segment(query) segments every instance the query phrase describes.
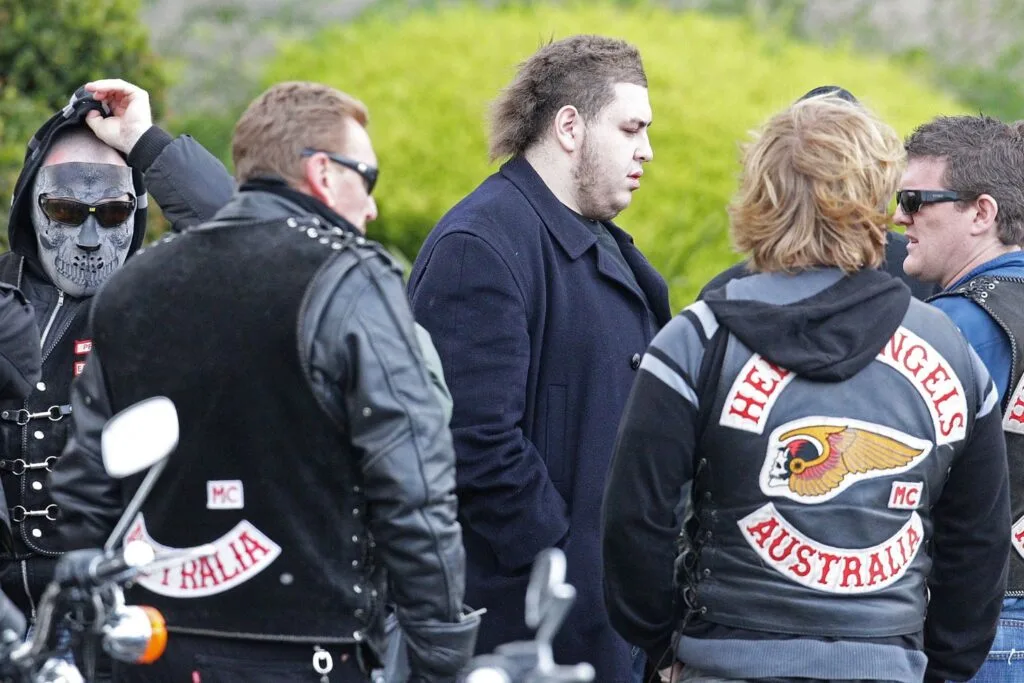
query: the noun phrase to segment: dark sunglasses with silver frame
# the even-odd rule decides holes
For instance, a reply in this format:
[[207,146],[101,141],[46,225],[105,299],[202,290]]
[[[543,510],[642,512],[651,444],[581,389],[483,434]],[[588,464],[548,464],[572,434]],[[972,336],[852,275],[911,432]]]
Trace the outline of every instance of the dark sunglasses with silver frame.
[[897,202],[904,214],[911,215],[919,211],[925,205],[937,203],[961,201],[969,201],[977,198],[978,194],[949,190],[899,190],[896,194]]
[[89,204],[72,198],[62,197],[52,197],[42,193],[38,199],[40,209],[52,221],[72,227],[77,227],[84,223],[90,215],[94,215],[99,225],[105,228],[117,227],[127,221],[134,214],[136,207],[136,199],[103,201],[95,204]]
[[305,148],[301,153],[302,157],[309,157],[318,153],[322,153],[333,162],[358,173],[362,178],[366,187],[366,193],[371,195],[376,184],[379,172],[378,168],[357,160],[323,150],[309,148]]

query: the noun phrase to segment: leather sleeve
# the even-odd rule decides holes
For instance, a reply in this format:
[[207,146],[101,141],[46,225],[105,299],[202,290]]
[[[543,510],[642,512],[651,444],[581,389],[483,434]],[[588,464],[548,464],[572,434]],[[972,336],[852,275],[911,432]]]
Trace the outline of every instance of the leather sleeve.
[[449,424],[453,414],[453,399],[444,377],[442,364],[439,355],[428,331],[417,323],[415,329],[417,336],[433,386],[439,400],[441,401],[445,417],[445,423]]
[[928,578],[930,598],[924,626],[924,650],[929,658],[925,681],[968,680],[983,666],[994,639],[1007,583],[1008,559],[1011,552],[1012,525],[1006,445],[996,387],[976,354],[971,350],[980,405],[963,451],[953,460],[937,503],[932,506],[933,530],[931,541],[932,568]]
[[143,172],[147,188],[176,233],[208,220],[229,201],[235,189],[234,180],[222,163],[193,138],[185,135],[174,138],[154,125],[138,142],[129,156],[129,163]]
[[375,540],[377,558],[389,570],[391,599],[408,643],[411,673],[413,681],[450,681],[473,653],[479,618],[462,619],[465,561],[455,493],[455,459],[445,411],[429,372],[400,276],[383,256],[368,248],[343,254],[315,280],[305,323],[316,321],[310,361],[315,389],[332,414],[340,418],[361,461],[366,497],[369,503],[369,526]]
[[40,378],[41,369],[40,348],[39,342],[40,336],[35,320],[35,314],[31,305],[22,293],[14,287],[0,282],[0,399],[23,398],[29,395]]
[[119,519],[124,507],[120,481],[108,475],[103,464],[101,452],[101,435],[103,427],[113,414],[109,403],[98,349],[94,347],[81,374],[72,385],[71,396],[73,427],[63,452],[49,477],[49,489],[61,512],[57,525],[62,549],[66,551],[78,549],[102,547]]

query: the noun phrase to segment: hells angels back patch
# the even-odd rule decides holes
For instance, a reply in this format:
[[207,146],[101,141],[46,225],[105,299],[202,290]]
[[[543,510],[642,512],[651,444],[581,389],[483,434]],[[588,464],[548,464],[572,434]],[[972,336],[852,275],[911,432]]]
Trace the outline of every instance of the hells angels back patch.
[[761,491],[769,497],[782,497],[806,504],[816,504],[830,500],[860,481],[902,473],[914,467],[931,453],[932,443],[884,426],[852,419],[814,416],[785,423],[771,433],[759,478]]

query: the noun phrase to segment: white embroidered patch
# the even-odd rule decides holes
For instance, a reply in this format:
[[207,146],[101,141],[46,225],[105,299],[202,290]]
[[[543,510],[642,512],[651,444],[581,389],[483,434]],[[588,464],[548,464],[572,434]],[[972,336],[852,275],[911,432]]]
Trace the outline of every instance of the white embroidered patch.
[[782,391],[794,378],[796,374],[770,363],[756,352],[746,363],[733,383],[726,397],[719,423],[723,426],[759,434],[763,433],[769,414]]
[[932,452],[932,443],[881,425],[857,420],[818,416],[812,416],[788,422],[772,431],[759,478],[761,490],[766,496],[787,498],[805,504],[817,504],[830,500],[860,481],[901,473],[914,467]]
[[[281,553],[281,548],[247,520],[242,520],[230,531],[211,543],[216,547],[216,552],[209,556],[187,561],[178,566],[159,570],[153,574],[137,577],[136,583],[157,594],[179,598],[197,598],[221,593],[234,588],[250,580],[270,565]],[[130,528],[125,541],[142,540],[150,544],[158,553],[186,549],[172,549],[157,542],[149,534],[141,512]]]
[[772,503],[768,503],[740,520],[738,524],[744,537],[761,558],[777,572],[791,581],[818,591],[840,594],[862,594],[877,591],[893,584],[905,575],[922,545],[923,529],[919,515],[915,511],[896,534],[877,545],[862,549],[848,549],[832,547],[816,542],[797,531],[777,510]]
[[934,426],[936,443],[940,445],[956,442],[965,439],[968,410],[966,396],[961,382],[947,361],[938,351],[922,338],[904,327],[900,326],[875,359],[892,367],[909,380],[927,404]]
[[905,482],[897,481],[892,483],[891,491],[888,503],[888,507],[892,509],[913,510],[917,508],[921,505],[921,495],[923,491],[923,482]]
[[1019,434],[1024,434],[1024,375],[1016,386],[1008,404],[1007,410],[1003,417],[1002,426],[1004,431]]
[[241,480],[217,480],[215,481],[207,481],[207,509],[244,509],[244,488]]
[[1024,558],[1024,517],[1022,517],[1016,521],[1011,530],[1012,536],[1011,541],[1013,548]]

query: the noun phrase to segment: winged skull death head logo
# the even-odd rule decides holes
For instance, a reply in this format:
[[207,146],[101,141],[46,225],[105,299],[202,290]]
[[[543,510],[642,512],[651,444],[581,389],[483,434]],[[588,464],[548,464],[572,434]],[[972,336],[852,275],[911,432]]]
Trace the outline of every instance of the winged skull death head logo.
[[766,495],[784,497],[807,503],[816,503],[831,499],[858,481],[905,472],[915,466],[932,451],[932,443],[880,425],[854,420],[838,420],[834,418],[814,417],[790,422],[773,431],[769,441],[767,456],[761,472],[761,489]]

